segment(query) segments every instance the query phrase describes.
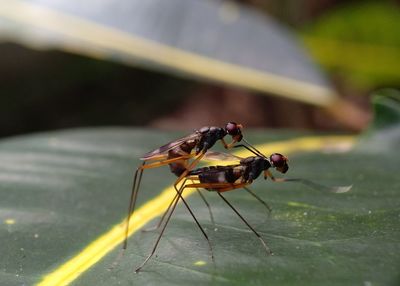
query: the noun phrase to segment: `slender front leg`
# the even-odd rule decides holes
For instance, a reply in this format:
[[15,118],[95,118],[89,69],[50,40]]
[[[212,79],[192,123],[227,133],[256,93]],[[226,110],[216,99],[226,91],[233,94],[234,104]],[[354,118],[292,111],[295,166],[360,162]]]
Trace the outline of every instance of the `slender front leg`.
[[222,145],[223,145],[225,149],[231,149],[238,141],[234,139],[233,139],[231,143],[227,144],[225,140],[222,138],[221,140],[220,138]]

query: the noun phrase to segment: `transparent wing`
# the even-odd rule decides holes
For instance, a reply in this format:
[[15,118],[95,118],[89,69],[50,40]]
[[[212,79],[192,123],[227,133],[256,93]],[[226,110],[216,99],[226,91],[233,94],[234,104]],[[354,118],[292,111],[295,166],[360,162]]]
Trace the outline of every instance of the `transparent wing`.
[[199,139],[201,136],[201,134],[196,132],[189,135],[176,140],[170,142],[158,148],[143,155],[140,159],[143,160],[147,160],[159,155],[167,153],[167,152],[176,147],[182,144],[187,141]]
[[236,163],[242,159],[241,157],[226,153],[213,151],[208,150],[210,151],[207,151],[203,158],[203,160],[208,161],[225,161],[234,162]]

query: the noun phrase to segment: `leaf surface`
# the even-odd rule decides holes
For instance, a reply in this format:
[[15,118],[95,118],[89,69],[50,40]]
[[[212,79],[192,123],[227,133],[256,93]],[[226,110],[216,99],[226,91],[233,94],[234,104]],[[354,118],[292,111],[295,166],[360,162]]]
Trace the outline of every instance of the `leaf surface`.
[[[203,191],[211,206],[217,225],[211,225],[208,211],[200,197],[196,193],[188,198],[188,202],[209,236],[214,250],[215,264],[211,261],[206,242],[182,203],[177,208],[154,256],[139,275],[133,272],[149,252],[155,241],[158,232],[137,232],[130,237],[127,251],[114,269],[108,270],[119,254],[119,246],[71,280],[73,285],[326,285],[395,285],[399,283],[400,254],[399,231],[400,208],[398,170],[400,155],[393,142],[385,149],[377,149],[365,144],[349,152],[341,153],[310,151],[290,154],[290,168],[285,177],[302,177],[328,185],[353,185],[351,192],[337,194],[314,190],[295,183],[275,183],[259,178],[250,188],[273,208],[269,215],[264,206],[243,190],[230,191],[224,195],[266,240],[275,255],[267,257],[260,242],[215,193]],[[117,226],[126,216],[133,172],[139,163],[138,158],[149,150],[181,135],[141,130],[112,128],[108,129],[81,129],[32,135],[3,140],[0,144],[0,215],[2,223],[0,230],[0,250],[2,254],[0,280],[2,285],[31,285],[39,282],[77,255],[87,250],[88,245]],[[166,167],[145,171],[138,203],[138,210],[150,200],[158,197],[161,191],[172,184],[174,177]],[[251,132],[246,133],[249,141],[256,145],[277,140],[299,138],[299,133]],[[155,217],[146,227],[156,224],[160,217]],[[386,125],[381,125],[378,130],[383,130]],[[282,152],[275,149],[267,152]]]

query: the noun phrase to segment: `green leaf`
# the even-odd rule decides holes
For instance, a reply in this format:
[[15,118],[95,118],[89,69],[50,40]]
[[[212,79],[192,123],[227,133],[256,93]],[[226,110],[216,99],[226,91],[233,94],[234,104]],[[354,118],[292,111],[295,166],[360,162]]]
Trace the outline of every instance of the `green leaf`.
[[316,60],[331,72],[341,76],[345,80],[363,89],[370,89],[377,87],[396,85],[399,81],[400,67],[400,23],[399,19],[400,11],[394,3],[389,1],[359,1],[346,3],[324,14],[316,21],[305,27],[302,33],[304,42]]
[[[179,205],[154,256],[139,275],[133,272],[149,252],[157,236],[156,232],[137,232],[130,238],[127,251],[114,268],[109,270],[119,253],[119,246],[110,252],[91,267],[74,277],[73,285],[299,285],[395,285],[399,283],[400,250],[398,221],[400,217],[399,182],[396,172],[400,157],[398,152],[371,152],[366,148],[354,152],[340,153],[313,152],[290,154],[290,168],[286,177],[302,177],[328,185],[354,185],[349,193],[337,194],[313,190],[295,183],[275,183],[259,178],[250,188],[274,209],[269,216],[264,206],[243,190],[230,191],[224,195],[266,240],[275,255],[267,257],[260,242],[214,192],[203,192],[210,204],[216,221],[216,232],[210,221],[208,211],[197,193],[188,198],[188,202],[209,236],[214,249],[215,265],[210,258],[207,244],[183,205]],[[95,240],[99,240],[123,220],[126,215],[133,172],[139,163],[138,157],[147,151],[181,135],[133,129],[78,129],[69,131],[45,133],[3,140],[0,144],[1,171],[0,176],[0,214],[2,219],[0,252],[2,256],[0,277],[1,285],[31,285],[40,282],[83,251]],[[138,209],[172,183],[175,179],[166,167],[145,171],[138,203]],[[300,148],[299,133],[249,132],[245,133],[249,141],[256,144],[294,138],[291,144]],[[284,142],[268,152],[284,152]],[[155,218],[148,226],[154,225],[159,219]]]
[[384,89],[377,92],[376,93],[373,98],[374,107],[375,115],[374,120],[372,126],[374,129],[387,128],[400,123],[400,91],[393,89]]
[[378,91],[373,95],[374,111],[374,119],[370,125],[369,130],[361,137],[361,141],[357,149],[365,149],[370,152],[374,151],[377,152],[392,152],[397,150],[400,146],[400,91],[393,89],[383,89]]

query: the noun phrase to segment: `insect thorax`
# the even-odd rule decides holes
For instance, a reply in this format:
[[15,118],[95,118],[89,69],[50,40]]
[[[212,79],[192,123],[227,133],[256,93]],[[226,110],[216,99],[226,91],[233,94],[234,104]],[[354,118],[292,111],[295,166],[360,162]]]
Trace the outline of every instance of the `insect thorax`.
[[199,142],[196,148],[196,153],[198,153],[203,150],[206,151],[213,146],[216,142],[217,141],[221,139],[226,135],[226,131],[222,128],[212,126],[214,127],[204,127],[198,130],[198,131],[201,135],[200,141]]
[[243,176],[245,180],[246,181],[250,180],[254,180],[259,177],[261,173],[271,167],[271,165],[267,159],[257,156],[253,156],[255,157],[249,157],[242,160],[241,161],[241,165],[245,166],[245,170]]

